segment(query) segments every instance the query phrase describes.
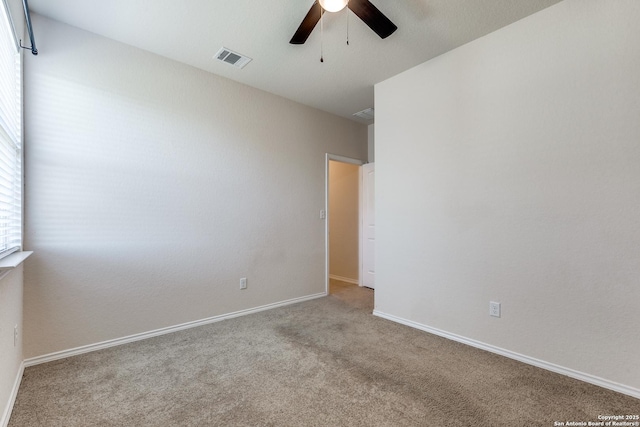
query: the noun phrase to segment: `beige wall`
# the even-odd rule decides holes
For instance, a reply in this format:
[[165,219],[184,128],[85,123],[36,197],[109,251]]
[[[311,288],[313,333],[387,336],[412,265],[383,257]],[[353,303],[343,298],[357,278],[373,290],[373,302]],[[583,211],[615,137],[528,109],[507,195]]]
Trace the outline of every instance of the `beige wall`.
[[[318,214],[324,206],[325,152],[363,159],[367,157],[367,127],[75,28],[35,16],[40,56],[27,58],[25,66],[26,174],[26,248],[36,251],[25,267],[25,357],[31,357],[296,298],[325,292],[325,224]],[[239,291],[239,278],[248,277],[248,289]]]
[[330,275],[336,278],[349,279],[357,284],[359,277],[359,166],[335,161],[329,161],[329,213],[330,253]]
[[[640,396],[639,284],[640,234],[640,102],[640,1],[567,0],[405,72],[376,86],[376,163],[377,261],[376,311],[516,354],[579,374],[593,382],[601,381]],[[502,319],[488,316],[489,300],[502,302]]]

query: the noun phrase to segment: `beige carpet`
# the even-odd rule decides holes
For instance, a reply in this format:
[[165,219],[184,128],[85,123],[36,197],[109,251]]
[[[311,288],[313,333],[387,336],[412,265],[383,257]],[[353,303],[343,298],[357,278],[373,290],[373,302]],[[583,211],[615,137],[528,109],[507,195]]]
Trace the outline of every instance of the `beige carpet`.
[[555,421],[596,421],[599,414],[640,414],[640,400],[593,386],[372,316],[373,290],[333,282],[333,294],[327,297],[28,368],[25,372],[9,427],[42,426],[458,426],[553,426]]

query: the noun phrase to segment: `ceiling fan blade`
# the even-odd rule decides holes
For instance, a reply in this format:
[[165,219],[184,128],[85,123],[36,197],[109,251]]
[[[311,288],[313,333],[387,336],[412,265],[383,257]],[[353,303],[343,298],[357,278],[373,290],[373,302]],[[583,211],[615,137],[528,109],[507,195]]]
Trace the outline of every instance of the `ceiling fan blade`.
[[348,7],[366,24],[383,39],[384,39],[396,31],[397,26],[390,21],[383,13],[367,0],[349,0]]
[[320,19],[322,14],[322,8],[317,0],[316,0],[302,22],[290,41],[291,44],[304,44],[312,31]]

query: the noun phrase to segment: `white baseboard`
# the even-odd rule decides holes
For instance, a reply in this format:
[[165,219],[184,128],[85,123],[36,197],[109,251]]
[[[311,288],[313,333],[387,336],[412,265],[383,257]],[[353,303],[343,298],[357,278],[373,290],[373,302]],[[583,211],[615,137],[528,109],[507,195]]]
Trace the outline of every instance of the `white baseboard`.
[[295,298],[279,302],[225,314],[155,330],[92,344],[52,353],[27,359],[24,362],[24,367],[28,367],[86,353],[100,350],[150,338],[183,330],[234,318],[280,307],[310,300],[326,296],[326,292]]
[[330,273],[329,278],[332,279],[353,284],[360,285],[360,282],[356,279],[349,278],[331,274]]
[[451,333],[399,317],[374,310],[373,315],[383,318],[430,333],[458,342],[509,358],[550,371],[621,393],[640,399],[640,389],[621,384],[595,376],[524,355],[507,350],[488,344]]
[[23,374],[25,366],[24,361],[20,366],[18,372],[16,376],[9,400],[2,416],[0,419],[0,427],[7,427],[9,422],[10,418],[17,396],[19,388]]

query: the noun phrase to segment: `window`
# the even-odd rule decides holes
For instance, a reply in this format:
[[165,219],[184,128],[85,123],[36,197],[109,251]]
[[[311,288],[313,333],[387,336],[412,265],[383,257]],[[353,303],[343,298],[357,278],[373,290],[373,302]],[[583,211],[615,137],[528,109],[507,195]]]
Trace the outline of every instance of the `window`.
[[0,157],[0,258],[21,249],[22,239],[22,118],[21,57],[18,46],[15,40],[13,29],[6,8],[5,1],[0,7]]

